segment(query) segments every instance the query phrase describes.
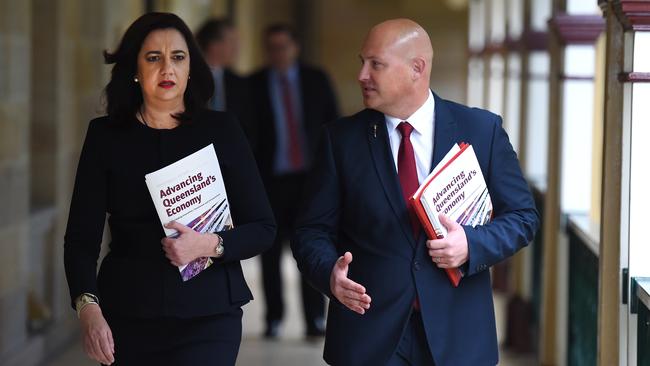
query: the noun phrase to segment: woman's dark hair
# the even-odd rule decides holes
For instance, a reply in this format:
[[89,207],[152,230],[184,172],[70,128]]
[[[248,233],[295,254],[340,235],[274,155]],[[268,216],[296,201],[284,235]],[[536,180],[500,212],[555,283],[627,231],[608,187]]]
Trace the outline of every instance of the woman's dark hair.
[[192,33],[185,23],[176,14],[152,12],[141,16],[130,25],[123,36],[117,49],[112,53],[104,51],[105,64],[113,64],[110,81],[105,87],[106,107],[107,114],[114,120],[118,122],[125,122],[135,116],[143,102],[143,98],[140,85],[133,80],[137,72],[137,58],[145,38],[154,30],[163,29],[176,29],[181,33],[187,44],[190,58],[190,75],[184,95],[185,111],[173,116],[182,123],[191,120],[194,112],[206,105],[214,90],[211,72],[196,44]]

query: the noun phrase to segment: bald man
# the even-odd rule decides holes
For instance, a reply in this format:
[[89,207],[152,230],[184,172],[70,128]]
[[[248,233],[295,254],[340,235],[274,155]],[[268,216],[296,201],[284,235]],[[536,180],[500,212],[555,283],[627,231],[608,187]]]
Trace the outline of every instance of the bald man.
[[[468,107],[442,99],[431,91],[429,84],[433,53],[429,37],[423,28],[411,20],[397,19],[378,24],[368,33],[360,53],[361,67],[358,78],[366,110],[327,124],[322,133],[320,145],[305,191],[304,204],[292,242],[292,249],[301,271],[314,286],[330,298],[324,357],[325,361],[334,365],[496,365],[499,361],[489,271],[491,266],[510,256],[531,241],[539,225],[539,216],[500,117],[487,111]],[[427,241],[425,233],[415,220],[408,199],[423,180],[456,142],[472,143],[490,192],[494,208],[493,220],[485,226],[465,227],[440,217],[449,232],[445,239]],[[443,269],[460,267],[466,273],[456,289],[451,285]]]

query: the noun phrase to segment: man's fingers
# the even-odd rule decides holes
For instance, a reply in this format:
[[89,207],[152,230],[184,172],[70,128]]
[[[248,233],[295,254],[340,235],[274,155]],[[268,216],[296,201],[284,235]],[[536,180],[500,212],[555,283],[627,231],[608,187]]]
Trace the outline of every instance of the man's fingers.
[[450,258],[443,256],[436,255],[432,255],[431,258],[434,263],[438,264],[449,263],[450,259]]
[[367,294],[363,294],[350,290],[345,290],[342,292],[342,296],[349,299],[365,303],[370,303],[371,299],[370,298]]
[[348,290],[354,291],[362,294],[366,292],[366,291],[365,287],[347,278],[346,278],[342,280],[341,280],[339,284],[343,289]]
[[462,264],[459,260],[455,259],[440,259],[440,261],[435,261],[438,260],[434,257],[435,258],[432,258],[434,262],[437,266],[439,268],[447,269],[448,268],[457,268],[461,266]]
[[434,257],[445,257],[449,256],[449,253],[445,250],[447,249],[430,249],[428,252],[429,256]]
[[350,252],[346,252],[343,256],[339,257],[337,264],[338,265],[342,268],[344,268],[348,266],[352,261],[352,255]]
[[442,225],[449,231],[453,230],[454,229],[459,225],[458,223],[447,216],[441,213],[440,215],[439,213],[439,220]]
[[446,239],[436,239],[434,240],[429,240],[425,243],[429,249],[443,249],[447,247],[448,247],[448,243]]
[[365,314],[365,309],[362,307],[350,301],[351,302],[345,302],[344,305],[351,310],[361,315]]
[[344,296],[344,301],[348,303],[352,304],[356,306],[359,306],[365,309],[369,309],[370,305],[371,302],[369,297],[364,297],[360,298],[354,297],[350,297]]

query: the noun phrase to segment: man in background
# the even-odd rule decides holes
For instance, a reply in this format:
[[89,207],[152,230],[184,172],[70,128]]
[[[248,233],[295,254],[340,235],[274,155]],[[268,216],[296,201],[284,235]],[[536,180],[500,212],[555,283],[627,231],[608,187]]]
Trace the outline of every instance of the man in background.
[[221,18],[214,18],[206,21],[196,33],[196,39],[207,63],[210,67],[214,83],[214,93],[212,98],[208,103],[209,109],[232,112],[239,120],[248,135],[250,127],[250,97],[246,79],[235,73],[232,69],[238,55],[239,47],[239,40],[237,31],[230,20]]
[[[289,238],[296,215],[305,174],[309,169],[320,130],[323,124],[339,117],[336,99],[328,77],[323,71],[298,61],[299,47],[296,34],[291,27],[285,24],[276,24],[268,27],[262,36],[268,64],[250,77],[251,99],[254,104],[254,121],[252,125],[253,145],[261,175],[266,187],[278,226],[278,233],[273,247],[262,255],[263,282],[266,306],[266,324],[265,337],[276,338],[284,315],[284,305],[280,262],[283,245]],[[306,324],[306,337],[324,336],[324,297],[304,280],[301,281],[304,317]]]

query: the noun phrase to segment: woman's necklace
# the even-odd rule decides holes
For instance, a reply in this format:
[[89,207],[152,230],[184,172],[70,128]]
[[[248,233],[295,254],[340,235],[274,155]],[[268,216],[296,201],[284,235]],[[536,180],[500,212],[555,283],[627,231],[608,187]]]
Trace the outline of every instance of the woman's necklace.
[[141,109],[139,109],[138,112],[142,121],[145,125],[145,126],[149,127],[147,122],[146,119],[145,119]]

